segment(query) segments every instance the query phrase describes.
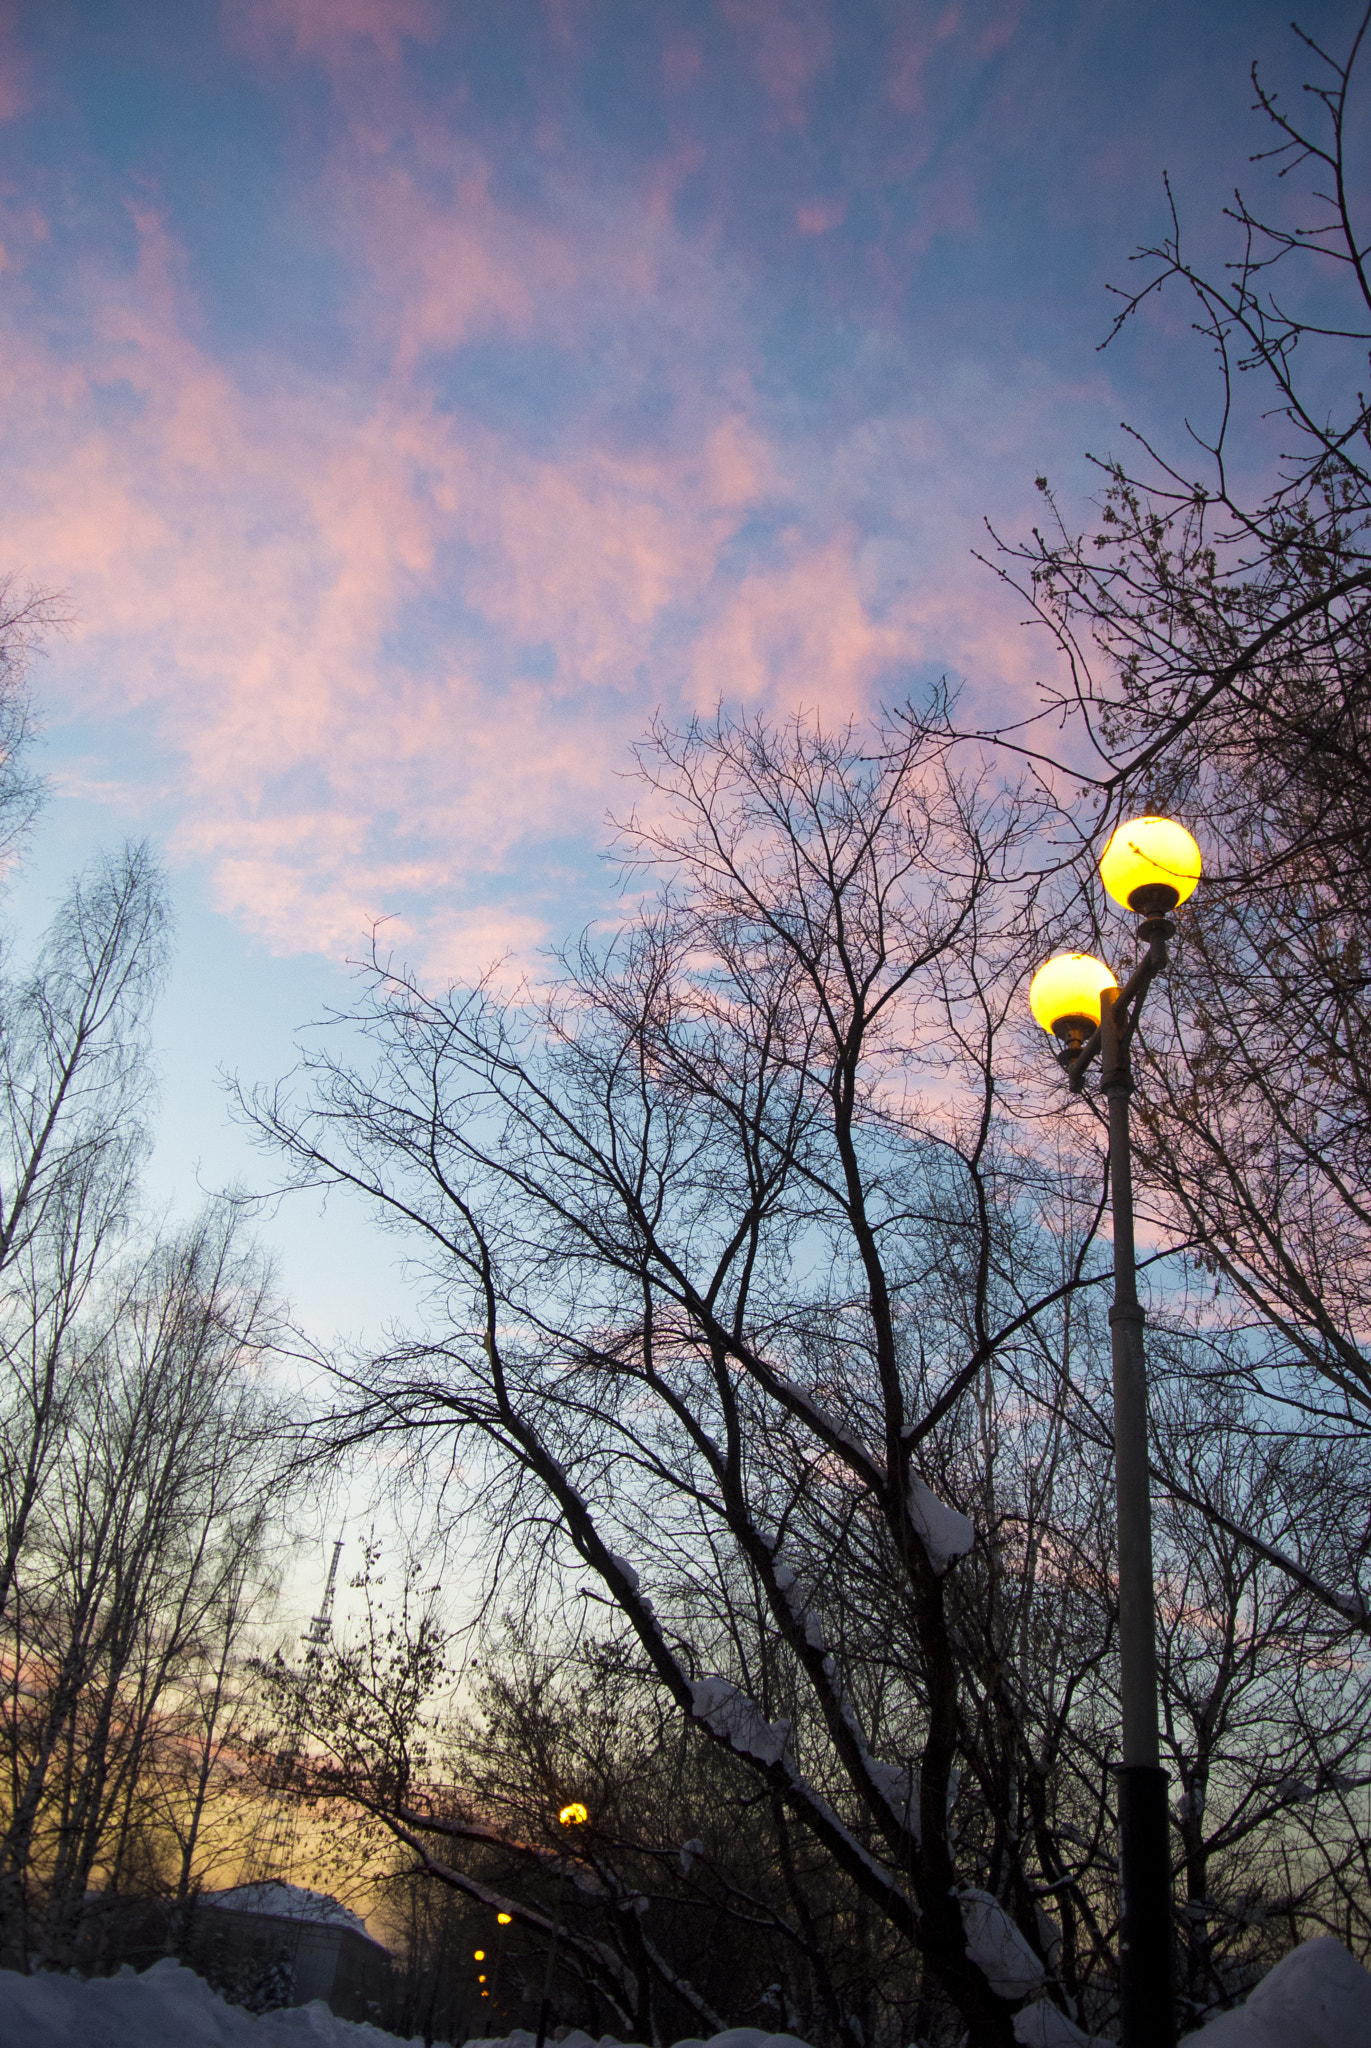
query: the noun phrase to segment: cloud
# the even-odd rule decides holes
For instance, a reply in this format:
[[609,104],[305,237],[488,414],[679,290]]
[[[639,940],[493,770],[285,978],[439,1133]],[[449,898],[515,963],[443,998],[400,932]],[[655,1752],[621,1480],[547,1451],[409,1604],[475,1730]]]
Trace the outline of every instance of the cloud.
[[807,706],[841,718],[869,709],[877,681],[892,665],[915,657],[916,649],[905,626],[873,620],[860,590],[857,535],[840,531],[817,546],[806,547],[795,537],[791,558],[781,565],[744,574],[696,642],[692,656],[695,708],[708,711],[718,700]]
[[433,43],[441,32],[444,14],[436,0],[245,0],[225,0],[222,17],[227,44],[268,62],[284,50],[297,59],[322,59],[329,68],[336,68],[341,60],[378,60],[393,67],[400,62],[406,42]]
[[[587,902],[586,859],[635,739],[659,705],[669,718],[726,701],[847,716],[899,692],[913,664],[1005,654],[993,594],[972,597],[963,539],[936,509],[936,478],[959,458],[946,419],[920,443],[908,419],[822,436],[790,424],[758,387],[763,353],[734,260],[678,225],[674,195],[691,157],[672,144],[631,180],[553,160],[511,166],[398,86],[380,103],[356,51],[394,67],[404,40],[436,34],[434,11],[416,0],[256,0],[239,18],[251,49],[333,64],[338,129],[291,195],[291,232],[345,265],[327,348],[312,360],[264,332],[232,346],[216,334],[188,256],[150,186],[129,192],[137,255],[124,267],[108,226],[89,232],[44,321],[23,282],[42,224],[16,209],[2,224],[21,280],[0,311],[1,558],[71,593],[82,624],[57,673],[71,718],[145,716],[165,757],[147,797],[169,809],[172,849],[207,866],[217,906],[276,950],[354,954],[373,919],[394,916],[410,956],[441,974],[476,971],[508,951],[521,964]],[[777,106],[794,117],[831,51],[825,15],[731,0],[726,12]],[[923,597],[886,571],[872,528],[903,523]],[[926,481],[927,517],[899,509],[911,476]],[[483,401],[476,375],[509,379],[524,378]],[[90,786],[130,779],[83,767]]]
[[[175,842],[186,855],[209,860],[217,902],[276,948],[348,951],[369,918],[408,904],[415,930],[428,909],[548,832],[593,833],[614,771],[653,701],[641,673],[668,611],[702,602],[721,552],[767,475],[766,447],[740,417],[708,422],[693,446],[623,455],[592,443],[557,461],[441,409],[402,374],[345,391],[294,380],[248,390],[193,334],[197,311],[176,282],[175,250],[154,211],[138,214],[140,254],[134,274],[94,285],[86,343],[77,360],[60,360],[39,335],[15,329],[6,338],[8,429],[4,457],[11,484],[0,549],[41,579],[70,589],[82,622],[66,672],[81,710],[151,709],[184,765]],[[432,907],[433,945],[502,948],[493,912],[465,925],[447,907]],[[550,673],[521,673],[521,648],[552,649]],[[527,912],[511,913],[511,944],[542,928]],[[439,602],[442,617],[415,629],[411,610]],[[117,424],[101,423],[111,393],[120,397]]]
[[796,224],[802,234],[819,235],[841,226],[846,218],[848,209],[846,200],[842,198],[825,201],[815,201],[798,208],[795,216]]
[[833,38],[825,7],[814,0],[721,0],[720,9],[723,20],[736,31],[750,57],[757,78],[787,124],[803,126],[809,89],[832,60]]

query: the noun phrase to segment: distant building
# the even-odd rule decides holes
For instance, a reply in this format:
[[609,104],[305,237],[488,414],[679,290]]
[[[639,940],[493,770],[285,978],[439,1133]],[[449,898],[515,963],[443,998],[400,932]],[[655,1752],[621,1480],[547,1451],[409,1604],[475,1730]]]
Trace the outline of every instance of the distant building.
[[186,1960],[229,1999],[256,2009],[302,2005],[321,1998],[339,2018],[384,2023],[390,1997],[391,1953],[368,1934],[361,1918],[330,1896],[273,1880],[200,1895]]

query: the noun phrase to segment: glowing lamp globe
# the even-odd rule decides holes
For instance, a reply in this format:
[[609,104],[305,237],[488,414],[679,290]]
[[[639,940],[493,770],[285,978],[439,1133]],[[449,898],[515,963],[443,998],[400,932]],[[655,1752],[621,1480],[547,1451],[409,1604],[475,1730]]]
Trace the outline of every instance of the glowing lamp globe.
[[584,1825],[589,1821],[589,1815],[586,1806],[580,1802],[572,1802],[560,1810],[559,1820],[562,1826]]
[[497,1914],[497,1922],[501,1927],[506,1926],[512,1923],[512,1915],[502,1912]]
[[1197,842],[1183,826],[1167,818],[1149,816],[1122,823],[1112,835],[1100,861],[1101,878],[1108,893],[1123,906],[1148,915],[1163,915],[1185,901],[1193,893],[1201,872],[1201,855]]
[[1078,1040],[1099,1025],[1101,1014],[1101,992],[1116,985],[1113,971],[1100,960],[1086,953],[1070,953],[1055,957],[1037,971],[1030,986],[1029,1001],[1033,1015],[1044,1030],[1067,1041]]

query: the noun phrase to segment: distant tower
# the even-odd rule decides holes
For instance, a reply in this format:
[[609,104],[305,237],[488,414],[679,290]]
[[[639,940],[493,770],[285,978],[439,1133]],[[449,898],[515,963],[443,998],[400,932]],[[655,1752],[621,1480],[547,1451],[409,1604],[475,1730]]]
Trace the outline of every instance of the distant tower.
[[344,1539],[341,1535],[335,1542],[320,1610],[312,1619],[301,1640],[307,1643],[306,1664],[312,1671],[316,1671],[331,1633],[331,1619],[338,1567]]
[[281,1777],[264,1820],[267,1824],[258,1831],[256,1852],[250,1859],[253,1880],[279,1878],[288,1881],[292,1861],[297,1819],[297,1804],[289,1785],[302,1746],[305,1709],[322,1665],[323,1653],[331,1637],[332,1614],[338,1568],[345,1538],[335,1539],[322,1602],[300,1639],[306,1646],[303,1679],[297,1690],[292,1714],[283,1732],[283,1742],[275,1760]]

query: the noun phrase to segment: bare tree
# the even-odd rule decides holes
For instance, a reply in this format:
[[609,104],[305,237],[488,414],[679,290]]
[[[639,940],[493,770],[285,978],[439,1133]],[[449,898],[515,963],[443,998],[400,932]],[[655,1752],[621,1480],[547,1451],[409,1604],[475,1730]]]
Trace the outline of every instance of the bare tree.
[[[388,1604],[383,1580],[365,1573],[366,1620],[311,1666],[271,1666],[264,1758],[277,1785],[278,1725],[292,1729],[290,1784],[337,1869],[372,1887],[397,1882],[416,1919],[416,1969],[437,1998],[439,1964],[414,1884],[453,1894],[478,1944],[500,1943],[500,2028],[535,2023],[551,1926],[560,1921],[557,2015],[633,2037],[770,2021],[806,2039],[848,2044],[961,2038],[909,1946],[737,1756],[691,1735],[615,1606],[588,1588],[560,1614],[530,1586],[527,1616],[480,1630],[478,1658],[454,1657],[430,1576],[415,1566]],[[1326,1929],[1363,1951],[1369,1934],[1363,1814],[1371,1783],[1371,1732],[1354,1637],[1229,1522],[1286,1545],[1292,1523],[1321,1568],[1364,1479],[1353,1444],[1315,1445],[1260,1427],[1242,1377],[1223,1371],[1223,1347],[1173,1309],[1157,1336],[1159,1456],[1225,1518],[1199,1516],[1172,1492],[1157,1527],[1164,1745],[1175,1794],[1183,2016],[1192,2023],[1233,2002],[1292,1941]],[[1099,1420],[1109,1390],[1103,1332],[1081,1316],[1070,1345],[1018,1357],[977,1411],[961,1469],[974,1486],[978,1540],[952,1585],[951,1624],[971,1678],[962,1688],[954,1820],[961,1852],[986,1887],[1034,1924],[1059,2002],[1093,2028],[1110,2013],[1118,1894],[1111,1770],[1118,1722],[1108,1437]],[[824,1560],[824,1620],[867,1724],[901,1758],[906,1682],[900,1642],[876,1628],[889,1596],[854,1551]],[[737,1571],[691,1614],[693,1646],[723,1668],[747,1637],[752,1687],[771,1713],[795,1699],[787,1648],[757,1620],[755,1587]],[[569,1799],[586,1801],[592,1821],[568,1834],[555,1817]]]
[[[403,1898],[415,1912],[421,1888],[454,1895],[500,1954],[502,1975],[487,1972],[503,2026],[520,2012],[536,2025],[542,1971],[555,1924],[560,1967],[553,1984],[563,2013],[570,2002],[596,2031],[604,2014],[629,2035],[722,2027],[766,2011],[805,2035],[858,2043],[900,1996],[901,1942],[867,1913],[826,1858],[802,1841],[781,1801],[759,1797],[749,1774],[717,1746],[693,1741],[628,1640],[573,1639],[512,1624],[485,1639],[471,1705],[455,1711],[448,1635],[414,1570],[389,1610],[380,1605],[384,1580],[371,1569],[363,1576],[367,1622],[351,1640],[331,1644],[315,1667],[264,1666],[266,1694],[276,1707],[262,1739],[266,1776],[276,1782],[279,1727],[297,1732],[291,1772],[293,1796],[309,1802],[336,1866]],[[568,1833],[556,1817],[573,1797],[589,1803],[590,1821]],[[401,1854],[399,1872],[388,1874],[387,1843]]]
[[443,1000],[378,963],[368,1024],[378,1044],[374,1074],[315,1056],[312,1101],[259,1101],[260,1127],[292,1157],[299,1180],[359,1186],[428,1242],[434,1330],[361,1368],[333,1423],[339,1441],[398,1438],[417,1467],[460,1457],[480,1464],[508,1555],[598,1576],[679,1712],[760,1779],[879,1919],[914,1947],[979,2044],[1011,2040],[1013,2008],[1046,1973],[1024,1860],[1038,1846],[1014,1839],[1000,1899],[984,1889],[985,1862],[949,1820],[976,1661],[963,1650],[955,1568],[974,1540],[963,1505],[976,1495],[975,1446],[957,1448],[997,1369],[1100,1271],[1090,1252],[1099,1195],[1092,1187],[1068,1258],[1044,1220],[1076,1195],[1015,1138],[993,1069],[1028,937],[1022,895],[1002,885],[1033,822],[1010,797],[988,804],[955,777],[929,726],[909,713],[872,738],[727,723],[658,737],[645,759],[650,807],[625,829],[627,855],[663,875],[661,892],[606,945],[582,944],[548,993],[502,1004],[489,988]]
[[146,1828],[157,1751],[181,1744],[178,1712],[210,1654],[220,1660],[225,1605],[241,1610],[244,1571],[261,1567],[272,1516],[279,1511],[284,1461],[280,1406],[259,1382],[261,1359],[278,1334],[276,1316],[259,1262],[240,1247],[233,1216],[207,1216],[179,1240],[156,1246],[110,1287],[117,1297],[82,1331],[88,1346],[76,1351],[59,1447],[52,1458],[17,1576],[11,1610],[11,1684],[4,1745],[12,1793],[0,1847],[8,1942],[22,1951],[36,1930],[43,1954],[69,1955],[93,1873],[101,1871],[106,1892],[118,1892],[129,1847]]
[[[70,888],[27,969],[7,949],[0,981],[0,1595],[3,1797],[0,1801],[0,1940],[21,1960],[36,1929],[46,1953],[69,1956],[92,1878],[117,1893],[136,1859],[161,1856],[160,1832],[180,1833],[181,1892],[190,1882],[238,1641],[264,1581],[265,1552],[286,1452],[272,1437],[282,1408],[259,1379],[280,1327],[263,1271],[229,1214],[210,1214],[173,1240],[137,1230],[138,1178],[150,1137],[149,1019],[167,964],[170,920],[162,874],[145,844],[93,859]],[[26,679],[44,634],[68,622],[62,599],[0,578],[0,865],[13,859],[41,795],[27,764],[33,723]],[[196,1720],[196,1766],[168,1808],[157,1800]]]
[[[1371,11],[1356,10],[1342,54],[1299,32],[1314,73],[1302,107],[1290,111],[1253,70],[1256,104],[1272,143],[1255,161],[1306,192],[1303,214],[1234,194],[1232,261],[1210,267],[1191,256],[1173,195],[1167,234],[1140,254],[1144,280],[1123,292],[1114,335],[1130,330],[1156,296],[1181,294],[1218,376],[1208,418],[1192,413],[1167,446],[1131,435],[1132,453],[1101,462],[1102,491],[1088,530],[1076,529],[1040,478],[1048,518],[1024,545],[1003,547],[994,566],[1022,592],[1064,659],[1038,719],[995,736],[997,746],[1030,763],[1060,804],[1056,854],[1080,880],[1075,939],[1117,951],[1118,939],[1098,927],[1091,886],[1100,839],[1123,815],[1177,809],[1206,842],[1206,879],[1186,915],[1168,1004],[1153,1004],[1142,1050],[1138,1143],[1153,1226],[1199,1251],[1220,1288],[1217,1309],[1235,1330],[1228,1367],[1286,1415],[1288,1443],[1303,1424],[1322,1437],[1365,1433],[1371,1420],[1367,1079],[1371,845],[1371,468],[1366,381],[1371,309],[1362,187],[1348,161],[1371,38]],[[1280,1556],[1292,1578],[1365,1635],[1371,1628],[1365,1576],[1371,1521],[1363,1502],[1330,1578],[1314,1575],[1297,1526]]]
[[73,1359],[73,1334],[96,1280],[118,1251],[148,1139],[147,1024],[166,966],[167,914],[161,874],[147,846],[130,848],[117,860],[97,859],[75,885],[53,921],[31,974],[0,990],[0,1405],[0,1616],[8,1609],[18,1564],[53,1455],[62,1439],[67,1375]]
[[41,802],[42,788],[28,761],[35,728],[28,680],[32,664],[50,633],[61,631],[73,621],[70,607],[61,593],[44,590],[11,573],[0,574],[0,873],[13,863]]
[[[139,1787],[153,1840],[172,1844],[172,1890],[176,1910],[171,1932],[172,1946],[184,1951],[207,1868],[246,1864],[252,1828],[259,1817],[242,1797],[256,1724],[257,1696],[250,1664],[264,1625],[270,1624],[280,1571],[273,1568],[272,1537],[280,1533],[279,1494],[270,1526],[264,1527],[264,1503],[240,1526],[239,1539],[229,1545],[198,1634],[193,1661],[177,1673]],[[266,1445],[266,1469],[275,1475],[281,1444]],[[289,1472],[275,1480],[289,1491]]]

